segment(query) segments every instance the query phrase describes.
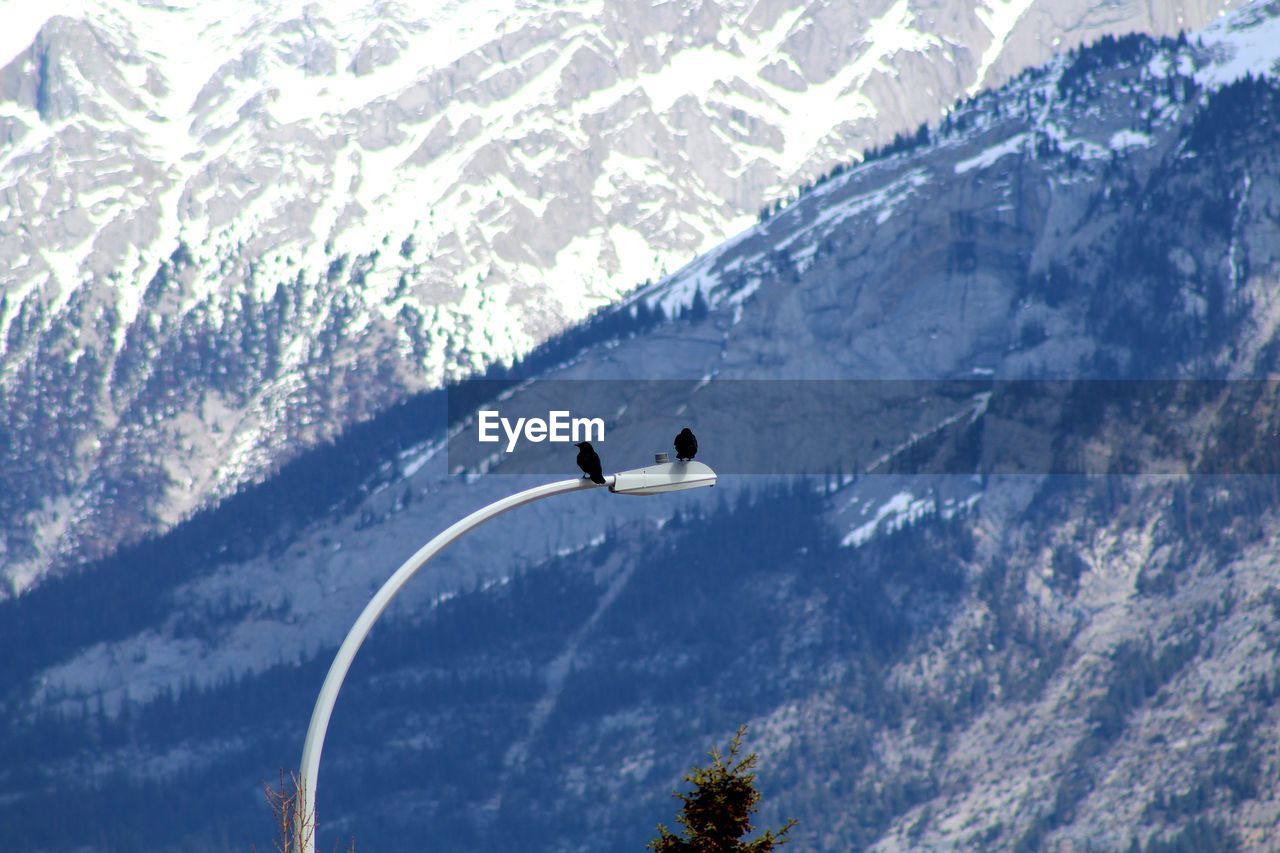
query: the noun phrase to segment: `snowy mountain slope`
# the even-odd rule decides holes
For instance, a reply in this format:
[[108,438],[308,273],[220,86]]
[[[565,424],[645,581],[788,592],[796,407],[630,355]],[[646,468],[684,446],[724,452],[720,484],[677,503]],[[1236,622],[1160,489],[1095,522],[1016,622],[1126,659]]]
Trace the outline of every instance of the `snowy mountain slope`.
[[974,2],[955,7],[899,0],[859,10],[840,4],[781,2],[705,4],[440,4],[428,9],[387,2],[194,4],[69,0],[37,5],[7,0],[0,60],[0,407],[5,413],[0,499],[4,575],[16,590],[53,566],[68,565],[174,521],[406,393],[517,355],[548,334],[746,226],[760,207],[864,149],[937,114],[950,101],[1100,32],[1192,27],[1221,11],[1218,3]]
[[[591,492],[574,506],[529,506],[448,552],[415,582],[386,628],[394,634],[344,696],[354,720],[328,753],[335,829],[394,826],[393,837],[418,839],[426,826],[502,844],[501,829],[545,826],[549,780],[563,784],[556,802],[589,830],[632,839],[635,798],[664,798],[683,761],[665,758],[675,731],[689,760],[747,716],[777,769],[776,809],[804,816],[811,848],[1126,846],[1177,837],[1264,843],[1276,817],[1274,793],[1255,780],[1275,777],[1275,478],[1050,482],[1034,477],[939,483],[889,474],[841,482],[776,529],[778,505],[711,538],[688,518],[714,516],[715,495],[630,502]],[[1046,66],[957,108],[926,141],[842,173],[631,300],[687,308],[701,289],[710,311],[591,345],[512,394],[537,398],[556,379],[711,378],[712,385],[773,378],[1261,377],[1274,374],[1280,323],[1280,165],[1274,144],[1280,105],[1276,80],[1227,82],[1224,68],[1247,55],[1251,73],[1274,68],[1275,56],[1245,46],[1279,46],[1280,5],[1259,3],[1192,43],[1116,40]],[[7,605],[0,626],[31,626],[49,645],[16,641],[6,667],[33,660],[32,671],[5,683],[5,708],[31,742],[2,742],[7,755],[37,754],[47,736],[57,756],[2,777],[13,821],[58,803],[38,792],[88,778],[84,801],[106,810],[127,787],[111,771],[154,785],[187,773],[248,811],[247,789],[297,755],[295,727],[262,719],[303,718],[329,653],[376,585],[432,531],[528,481],[472,456],[470,476],[456,477],[439,439],[388,459],[384,474],[250,559],[180,560],[147,572],[163,589],[80,585],[46,585]],[[964,420],[981,401],[940,399],[880,411],[870,399],[853,425],[877,453],[902,447],[905,422],[926,431]],[[710,463],[743,439],[695,404],[683,412],[665,403],[617,419],[620,434],[667,435],[692,416]],[[472,588],[473,634],[411,624],[436,602]],[[738,562],[671,560],[662,529],[689,529],[688,548],[746,548]],[[537,740],[526,723],[556,683],[566,690]],[[500,813],[472,809],[496,777],[505,780]],[[93,624],[71,650],[60,647],[68,618]],[[517,743],[528,744],[528,771],[502,764]],[[726,589],[754,619],[724,618]],[[612,438],[603,447],[610,470],[629,463]],[[141,627],[111,621],[134,606],[146,612]],[[1212,411],[1192,420],[1209,437],[1221,429]],[[231,719],[180,727],[212,707]],[[142,722],[169,719],[178,734],[155,735]],[[521,580],[512,573],[532,563],[553,569]],[[578,654],[562,684],[553,664]],[[553,555],[582,559],[570,577]],[[467,786],[448,772],[480,766]],[[726,478],[718,492],[735,492],[747,478]],[[1259,400],[1258,414],[1275,415],[1274,396]],[[406,807],[389,816],[380,793]]]
[[[1131,268],[1115,265],[1136,208],[1164,197],[1152,188],[1130,200],[1147,181],[1168,180],[1170,165],[1195,160],[1183,152],[1207,98],[1194,81],[1214,74],[1201,48],[1118,46],[1120,70],[1103,73],[1102,50],[1056,62],[956,110],[929,144],[852,169],[634,298],[678,312],[700,288],[715,306],[705,322],[684,321],[591,349],[514,394],[534,398],[559,380],[697,379],[711,377],[743,395],[737,408],[699,409],[697,397],[649,398],[622,417],[635,385],[600,383],[620,396],[594,398],[601,411],[614,412],[604,458],[610,471],[642,463],[655,435],[664,436],[690,418],[697,424],[709,460],[729,458],[768,429],[743,432],[735,423],[743,410],[759,416],[756,381],[775,379],[847,379],[1169,375],[1152,341],[1181,340],[1177,376],[1259,375],[1280,324],[1268,204],[1274,177],[1258,175],[1246,196],[1239,182],[1212,188],[1235,198],[1225,232],[1183,222],[1185,239],[1161,263],[1179,277],[1181,308],[1150,312],[1142,285],[1150,257]],[[548,475],[514,475],[464,442],[447,445],[438,439],[400,454],[368,497],[335,496],[334,505],[352,507],[293,533],[258,557],[217,568],[175,588],[164,621],[88,647],[42,672],[38,696],[54,704],[101,695],[113,708],[127,695],[140,700],[190,677],[215,679],[227,671],[256,671],[336,640],[372,590],[427,532]],[[585,529],[560,506],[534,505],[502,521],[497,538],[477,537],[457,543],[406,593],[410,610],[473,583],[490,582],[533,554],[586,547],[600,527],[641,516],[660,521],[694,494],[665,502],[601,500],[588,503],[595,524]],[[865,396],[840,415],[857,424],[865,452],[858,467],[874,472],[911,437],[924,436],[971,417],[975,400],[942,398],[927,406]],[[833,517],[848,547],[920,515],[929,490],[891,476],[853,484]],[[212,645],[175,636],[173,626],[229,602],[244,602],[250,615],[230,621]],[[968,481],[948,484],[939,499],[948,507],[972,506],[981,495]],[[563,471],[569,460],[559,447],[547,447],[543,471]],[[1204,306],[1214,300],[1235,306],[1210,329]],[[1223,265],[1233,256],[1249,258],[1247,275]],[[754,478],[728,476],[722,484],[730,492]],[[1229,62],[1230,30],[1214,51]],[[454,476],[458,464],[490,476]],[[1223,340],[1234,346],[1229,364],[1221,363]],[[1236,296],[1215,296],[1226,280]],[[1119,298],[1125,288],[1136,294],[1132,306]]]

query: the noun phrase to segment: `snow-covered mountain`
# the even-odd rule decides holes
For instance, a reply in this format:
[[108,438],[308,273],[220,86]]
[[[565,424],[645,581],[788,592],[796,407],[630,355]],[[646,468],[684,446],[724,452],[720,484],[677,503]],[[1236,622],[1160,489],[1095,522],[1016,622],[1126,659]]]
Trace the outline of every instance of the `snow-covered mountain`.
[[65,566],[172,523],[401,395],[521,354],[547,335],[744,228],[760,209],[864,150],[937,115],[956,99],[1103,32],[1170,32],[1199,25],[1234,3],[1192,0],[1165,3],[1038,0],[815,2],[517,3],[271,2],[193,3],[4,0],[0,10],[0,482],[0,576],[19,590],[52,566]]
[[[918,450],[962,452],[981,397],[868,398],[843,422],[866,445],[875,475],[778,492],[726,476],[714,494],[631,501],[595,491],[521,509],[452,547],[415,580],[360,657],[339,703],[320,789],[322,826],[380,849],[411,849],[427,834],[447,849],[635,849],[666,810],[681,769],[745,719],[758,735],[771,818],[798,813],[806,849],[1125,847],[1266,848],[1275,829],[1280,686],[1276,476],[913,478],[876,463]],[[1135,377],[1269,379],[1280,347],[1280,2],[1266,0],[1187,40],[1112,39],[1020,75],[999,90],[961,103],[925,138],[836,175],[628,301],[507,392],[506,406],[553,392],[553,380],[609,380],[618,391],[605,463],[624,468],[628,433],[665,436],[691,420],[712,465],[733,446],[775,434],[764,420],[731,428],[697,403],[700,390],[772,379]],[[445,422],[422,427],[414,409],[378,418],[325,455],[315,451],[290,483],[239,497],[154,544],[1,604],[0,841],[61,849],[140,837],[178,849],[204,837],[245,838],[262,778],[296,762],[303,723],[333,650],[375,587],[431,533],[526,481],[498,463],[443,443]],[[1157,463],[1167,433],[1197,450],[1184,464],[1275,457],[1275,385],[1259,381],[1239,423],[1209,385],[1127,424],[1087,418],[1097,448]],[[631,398],[632,379],[693,379],[685,399]],[[367,477],[348,489],[332,473],[349,455],[374,458]],[[101,834],[56,822],[70,792]]]

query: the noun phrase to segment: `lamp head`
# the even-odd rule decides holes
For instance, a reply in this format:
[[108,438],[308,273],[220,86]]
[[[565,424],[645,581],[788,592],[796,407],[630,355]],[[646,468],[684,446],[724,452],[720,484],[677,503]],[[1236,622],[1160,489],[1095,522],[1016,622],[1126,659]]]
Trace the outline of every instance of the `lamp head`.
[[710,467],[700,462],[690,461],[675,463],[658,463],[648,467],[621,472],[616,475],[610,490],[616,494],[637,495],[649,495],[716,485],[717,475]]

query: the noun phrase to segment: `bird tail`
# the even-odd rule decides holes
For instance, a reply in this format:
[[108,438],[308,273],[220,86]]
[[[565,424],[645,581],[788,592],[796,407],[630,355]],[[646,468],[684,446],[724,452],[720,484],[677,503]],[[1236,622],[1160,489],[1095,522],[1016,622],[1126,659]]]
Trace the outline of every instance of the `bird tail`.
[[606,481],[602,473],[593,473],[590,478],[592,482],[603,485]]

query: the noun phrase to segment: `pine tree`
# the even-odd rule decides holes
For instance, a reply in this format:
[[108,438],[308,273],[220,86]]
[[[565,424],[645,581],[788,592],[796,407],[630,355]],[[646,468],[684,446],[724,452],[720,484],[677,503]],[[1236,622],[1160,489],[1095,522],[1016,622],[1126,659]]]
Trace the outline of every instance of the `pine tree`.
[[692,322],[700,322],[709,316],[710,306],[699,284],[696,290],[692,301],[687,314]]
[[672,834],[665,825],[659,824],[659,836],[646,846],[658,853],[767,853],[788,842],[784,837],[797,821],[789,820],[779,831],[767,830],[755,840],[744,842],[743,837],[752,832],[751,816],[757,809],[761,796],[755,786],[756,752],[739,759],[742,738],[747,728],[743,725],[739,727],[730,743],[727,757],[714,747],[710,753],[713,762],[707,767],[695,766],[682,778],[694,786],[688,795],[678,791],[673,794],[684,803],[677,821],[683,828],[683,837]]

